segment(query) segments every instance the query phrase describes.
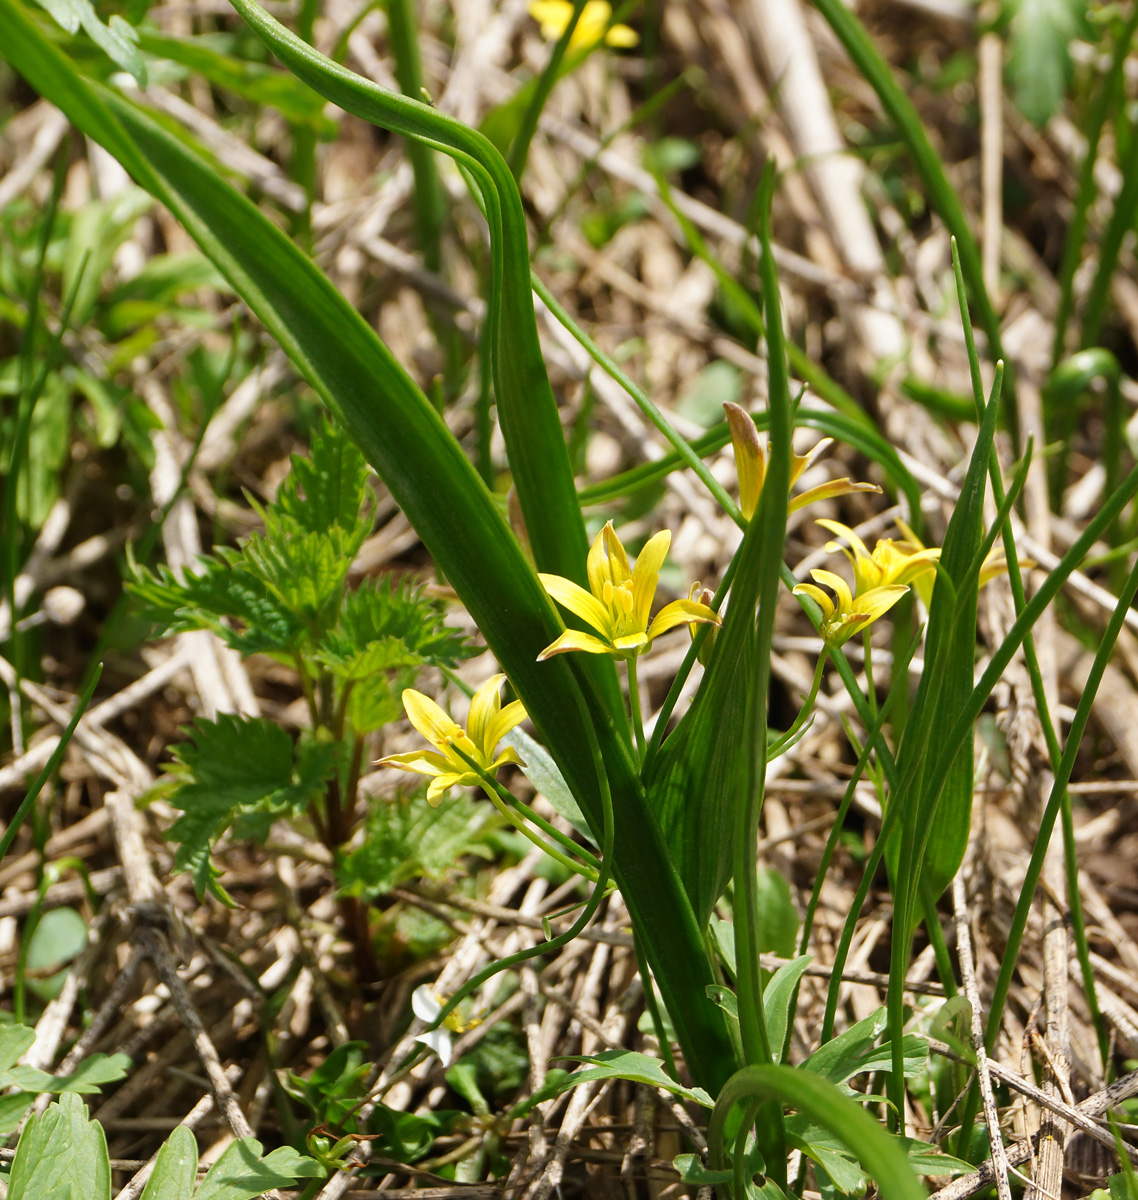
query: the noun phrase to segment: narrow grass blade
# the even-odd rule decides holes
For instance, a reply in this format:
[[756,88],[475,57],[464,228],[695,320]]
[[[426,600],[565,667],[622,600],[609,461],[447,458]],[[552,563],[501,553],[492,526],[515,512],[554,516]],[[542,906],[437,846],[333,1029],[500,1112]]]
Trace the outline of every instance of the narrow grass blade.
[[[913,104],[895,79],[891,70],[855,13],[840,0],[812,0],[876,94],[901,135],[927,190],[930,202],[950,232],[957,240],[970,295],[980,315],[980,323],[989,340],[989,351],[994,358],[1004,358],[998,319],[984,284],[980,254],[972,232],[972,227],[955,190],[947,178],[940,156],[932,144]],[[1018,426],[1012,397],[1009,392],[1009,415],[1014,431]]]

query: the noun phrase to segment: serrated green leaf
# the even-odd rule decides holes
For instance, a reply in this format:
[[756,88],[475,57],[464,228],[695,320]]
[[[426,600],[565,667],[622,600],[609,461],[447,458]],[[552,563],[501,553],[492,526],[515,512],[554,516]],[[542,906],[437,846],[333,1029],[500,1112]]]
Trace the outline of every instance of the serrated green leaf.
[[334,625],[355,550],[350,534],[336,525],[323,533],[313,532],[299,535],[282,528],[269,528],[264,535],[253,535],[242,544],[239,558],[232,556],[232,565],[239,565],[259,579],[279,605],[306,625],[313,637],[319,637]]
[[184,812],[167,832],[170,839],[179,843],[175,856],[175,872],[192,871],[198,888],[209,887],[214,880],[207,868],[211,840],[220,833],[240,810],[259,804],[277,812],[306,803],[321,790],[334,765],[335,747],[313,741],[302,742],[296,752],[287,731],[266,718],[245,718],[234,714],[220,714],[215,721],[199,720],[190,727],[190,742],[174,749],[175,763],[169,768],[177,783],[168,796],[170,803]]
[[78,1095],[67,1093],[40,1114],[29,1119],[17,1147],[9,1178],[8,1200],[110,1200],[111,1185],[110,1166],[105,1138],[101,1125],[88,1119],[87,1108]]
[[484,839],[495,818],[492,806],[459,793],[448,794],[436,808],[429,805],[422,792],[373,801],[366,823],[364,840],[347,855],[338,873],[341,885],[348,891],[371,899],[415,878],[439,880],[451,877],[467,854],[486,854]]
[[299,617],[288,610],[259,578],[247,571],[238,570],[221,558],[199,558],[197,573],[179,579],[166,565],[160,565],[154,573],[135,565],[126,590],[141,601],[146,615],[159,624],[161,636],[196,629],[209,629],[244,656],[262,652],[286,654],[297,648],[303,638],[304,626]]
[[676,1095],[710,1109],[714,1107],[714,1102],[703,1088],[686,1088],[667,1075],[662,1062],[642,1053],[624,1050],[607,1050],[592,1056],[564,1056],[558,1061],[571,1061],[589,1064],[585,1069],[574,1072],[562,1087],[562,1091],[582,1083],[596,1080],[625,1079],[652,1087],[662,1088]]
[[198,1152],[196,1140],[192,1132],[183,1125],[178,1125],[159,1149],[153,1171],[142,1194],[141,1200],[192,1200],[198,1162]]
[[[368,494],[367,485],[368,469],[363,455],[340,427],[324,420],[313,435],[309,457],[293,455],[291,469],[269,510],[288,519],[299,530],[311,533],[325,533],[336,527],[347,533],[355,544],[352,556],[371,528],[371,514],[362,512]],[[299,86],[304,86],[292,77],[286,76]]]
[[318,1177],[325,1173],[318,1163],[284,1146],[263,1159],[261,1142],[250,1136],[230,1144],[207,1173],[194,1196],[194,1200],[254,1200],[264,1192],[276,1188],[290,1188],[298,1177]]

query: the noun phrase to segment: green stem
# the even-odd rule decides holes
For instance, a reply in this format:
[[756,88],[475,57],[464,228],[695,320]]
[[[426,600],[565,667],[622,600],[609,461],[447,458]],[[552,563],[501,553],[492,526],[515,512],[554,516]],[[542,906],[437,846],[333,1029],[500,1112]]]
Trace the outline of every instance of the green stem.
[[[496,809],[519,833],[551,858],[571,871],[595,883],[599,877],[597,872],[585,865],[573,862],[569,857],[537,835],[529,826],[527,822],[506,803],[498,793],[501,786],[484,772],[479,769],[479,774],[483,776],[483,790]],[[457,748],[457,752],[473,766],[477,769],[477,765]]]
[[824,645],[818,660],[811,687],[793,724],[780,738],[768,747],[767,757],[768,761],[778,756],[793,743],[794,739],[812,712],[820,689],[829,652],[829,647]]
[[629,698],[630,702],[631,718],[637,751],[639,764],[643,764],[646,753],[645,738],[637,673],[637,660],[635,656],[627,660]]

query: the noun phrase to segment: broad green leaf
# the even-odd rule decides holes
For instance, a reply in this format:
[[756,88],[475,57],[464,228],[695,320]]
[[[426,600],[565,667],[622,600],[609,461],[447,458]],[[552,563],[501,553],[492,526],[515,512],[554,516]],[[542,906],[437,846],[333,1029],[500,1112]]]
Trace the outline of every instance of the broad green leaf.
[[254,1200],[264,1192],[276,1188],[291,1188],[297,1178],[315,1178],[324,1175],[324,1169],[311,1158],[300,1155],[290,1147],[281,1147],[262,1159],[262,1144],[253,1137],[246,1137],[229,1145],[207,1173],[194,1196],[194,1200]]
[[8,1200],[110,1200],[111,1189],[110,1166],[105,1138],[101,1125],[88,1119],[86,1104],[75,1093],[66,1093],[41,1114],[30,1118],[20,1138],[9,1175]]
[[783,958],[793,958],[796,950],[799,920],[791,895],[790,887],[783,875],[772,867],[759,868],[757,875],[757,891],[759,911],[758,948],[761,953],[771,953]]
[[846,1195],[862,1195],[866,1189],[866,1177],[853,1153],[838,1136],[814,1123],[802,1115],[797,1114],[786,1117],[785,1124],[788,1145],[802,1151],[825,1171],[836,1189]]
[[196,1140],[192,1132],[182,1124],[175,1127],[158,1152],[154,1168],[140,1200],[192,1200],[198,1162],[198,1152]]
[[52,1087],[45,1090],[89,1094],[100,1092],[103,1085],[124,1079],[131,1064],[130,1056],[122,1053],[107,1055],[99,1053],[90,1055],[81,1061],[75,1071],[66,1076],[56,1077]]
[[869,1017],[862,1020],[824,1044],[802,1064],[802,1068],[810,1071],[835,1084],[842,1083],[857,1072],[859,1063],[871,1050],[886,1024],[886,1009],[882,1007]]
[[776,1061],[781,1061],[789,1016],[790,1006],[797,993],[797,987],[803,973],[813,960],[813,955],[804,955],[780,967],[765,986],[763,998],[766,1024],[771,1048]]
[[730,1169],[711,1170],[704,1166],[698,1155],[689,1153],[676,1156],[673,1160],[673,1165],[679,1174],[683,1182],[700,1187],[716,1187],[733,1183],[734,1172]]
[[0,1135],[5,1135],[13,1133],[17,1130],[25,1115],[34,1103],[36,1099],[36,1093],[20,1092],[0,1096]]
[[558,1061],[573,1061],[589,1064],[585,1069],[574,1072],[561,1086],[562,1091],[589,1081],[612,1079],[625,1079],[652,1087],[662,1088],[680,1097],[710,1109],[715,1105],[708,1093],[701,1088],[686,1088],[667,1075],[662,1062],[642,1053],[623,1050],[609,1050],[590,1056],[567,1056]]
[[81,27],[112,61],[132,75],[143,88],[147,82],[145,65],[137,46],[138,36],[135,30],[117,14],[111,16],[109,25],[103,25],[89,0],[36,0],[66,32],[74,34]]
[[28,1026],[17,1024],[0,1024],[0,1070],[5,1070],[11,1067],[34,1045],[36,1038],[35,1030]]
[[974,1165],[941,1151],[936,1146],[914,1139],[900,1137],[896,1138],[904,1148],[909,1161],[916,1172],[923,1176],[935,1176],[966,1174],[975,1170]]
[[[639,785],[628,746],[611,722],[611,702],[598,697],[588,665],[535,660],[561,629],[557,614],[503,518],[446,425],[365,323],[304,255],[194,151],[116,93],[82,78],[57,48],[44,39],[15,0],[0,0],[0,53],[87,134],[102,144],[177,217],[278,341],[322,398],[337,412],[426,544],[440,571],[456,589],[514,685],[598,838],[603,824],[598,766],[590,747],[595,736],[615,802],[615,875],[659,981],[693,1076],[714,1089],[727,1077],[735,1061],[723,1015],[706,1001],[703,988],[714,980],[699,928],[668,858],[656,819]],[[412,106],[418,121],[424,109]]]
[[592,839],[593,835],[567,783],[547,750],[520,727],[516,727],[503,738],[504,743],[517,749],[525,765],[525,774],[538,790],[549,802],[556,812],[580,833]]
[[1004,7],[1011,12],[1008,62],[1007,67],[1014,103],[1028,119],[1038,126],[1045,125],[1062,100],[1072,75],[1071,42],[1079,37],[1087,41],[1091,35],[1086,6],[1081,0],[1008,0]]
[[87,945],[88,935],[87,922],[77,910],[67,907],[60,907],[44,912],[37,923],[27,950],[27,967],[29,971],[47,974],[56,971],[77,957]]

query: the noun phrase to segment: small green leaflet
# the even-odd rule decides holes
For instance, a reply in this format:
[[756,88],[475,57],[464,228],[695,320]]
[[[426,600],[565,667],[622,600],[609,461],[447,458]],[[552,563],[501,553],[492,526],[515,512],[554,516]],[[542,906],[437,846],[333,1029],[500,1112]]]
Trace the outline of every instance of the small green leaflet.
[[1008,72],[1016,105],[1027,118],[1038,126],[1044,125],[1061,102],[1071,77],[1073,64],[1070,48],[1071,40],[1093,40],[1093,32],[1087,18],[1087,6],[1080,0],[1004,0],[1005,16],[1010,16]]
[[111,16],[108,25],[102,24],[89,0],[37,0],[40,6],[69,34],[75,34],[81,27],[112,61],[133,76],[144,89],[147,83],[146,67],[138,47],[138,34],[130,24],[117,14]]
[[579,1084],[595,1080],[624,1079],[669,1091],[673,1094],[709,1109],[715,1108],[714,1102],[704,1089],[684,1087],[666,1074],[663,1063],[642,1053],[623,1050],[607,1050],[592,1056],[566,1056],[559,1061],[572,1061],[590,1064],[583,1070],[574,1072],[559,1090],[563,1091]]

